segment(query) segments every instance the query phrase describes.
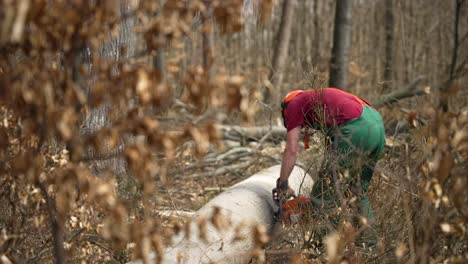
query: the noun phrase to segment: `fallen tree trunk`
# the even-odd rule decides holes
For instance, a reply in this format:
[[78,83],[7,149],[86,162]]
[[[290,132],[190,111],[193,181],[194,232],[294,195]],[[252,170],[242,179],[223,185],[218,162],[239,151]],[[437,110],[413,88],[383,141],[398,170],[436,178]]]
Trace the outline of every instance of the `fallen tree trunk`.
[[[276,165],[255,174],[249,178],[233,186],[220,194],[195,213],[195,219],[190,223],[189,233],[181,233],[173,238],[174,244],[164,252],[163,263],[246,263],[250,260],[252,251],[258,238],[253,236],[260,235],[252,230],[261,230],[263,226],[267,232],[273,230],[274,224],[273,213],[277,208],[271,197],[271,192],[280,173],[280,165]],[[296,166],[290,176],[290,186],[298,193],[305,193],[310,192],[313,182],[304,170]],[[223,225],[219,221],[214,218],[218,216],[225,220]],[[218,214],[212,212],[220,212]]]
[[270,138],[278,138],[282,140],[286,132],[286,128],[279,126],[268,126],[256,127],[252,127],[230,126],[222,125],[218,127],[220,129],[222,136],[224,140],[243,141],[259,141],[267,135]]
[[384,106],[398,101],[405,98],[421,95],[427,94],[431,93],[429,87],[424,88],[418,87],[422,80],[426,79],[425,78],[424,76],[419,76],[412,82],[406,86],[400,89],[395,91],[388,94],[382,95],[377,101],[372,104],[375,108],[379,108]]

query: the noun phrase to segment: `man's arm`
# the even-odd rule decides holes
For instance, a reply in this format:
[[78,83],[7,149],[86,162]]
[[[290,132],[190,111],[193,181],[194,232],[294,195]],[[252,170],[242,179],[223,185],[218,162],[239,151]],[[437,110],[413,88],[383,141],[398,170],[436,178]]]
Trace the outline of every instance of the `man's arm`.
[[298,141],[300,136],[301,127],[299,126],[287,132],[286,146],[283,155],[280,173],[280,184],[287,181],[295,165],[297,154],[298,145]]

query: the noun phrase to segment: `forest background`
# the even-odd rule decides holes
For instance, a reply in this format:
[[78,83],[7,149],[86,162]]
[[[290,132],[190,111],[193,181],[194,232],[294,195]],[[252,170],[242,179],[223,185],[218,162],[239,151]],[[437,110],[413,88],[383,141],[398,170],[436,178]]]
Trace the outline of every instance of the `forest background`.
[[[284,134],[280,129],[279,99],[289,90],[325,87],[334,79],[334,66],[341,65],[341,87],[361,96],[378,107],[384,118],[387,135],[386,152],[374,176],[370,196],[375,209],[379,243],[376,251],[369,252],[347,241],[336,241],[338,251],[331,256],[313,240],[320,240],[308,231],[299,239],[267,245],[264,253],[268,262],[274,263],[277,255],[303,262],[332,262],[349,261],[418,263],[463,262],[468,258],[467,240],[468,196],[466,157],[468,150],[467,74],[468,4],[463,0],[440,1],[358,0],[292,1],[252,0],[208,1],[140,1],[136,0],[84,1],[5,0],[0,3],[0,253],[3,263],[70,262],[97,262],[124,263],[133,258],[145,258],[150,251],[162,252],[171,233],[179,230],[184,220],[160,213],[164,211],[196,210],[217,193],[257,171],[280,161]],[[314,134],[315,146],[304,153],[301,162],[317,168],[323,151],[318,136]],[[345,28],[342,35],[334,33],[335,18]],[[333,55],[338,46],[347,43],[338,57]]]

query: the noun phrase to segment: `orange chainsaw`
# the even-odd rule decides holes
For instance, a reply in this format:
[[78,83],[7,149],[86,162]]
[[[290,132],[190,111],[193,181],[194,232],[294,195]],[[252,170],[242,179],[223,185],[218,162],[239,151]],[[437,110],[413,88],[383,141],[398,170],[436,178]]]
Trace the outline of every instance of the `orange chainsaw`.
[[286,225],[290,225],[294,224],[299,223],[304,220],[307,213],[311,211],[312,205],[311,201],[309,197],[303,195],[297,196],[293,194],[288,198],[280,198],[278,205],[278,210],[274,214],[274,219],[279,222],[281,222]]

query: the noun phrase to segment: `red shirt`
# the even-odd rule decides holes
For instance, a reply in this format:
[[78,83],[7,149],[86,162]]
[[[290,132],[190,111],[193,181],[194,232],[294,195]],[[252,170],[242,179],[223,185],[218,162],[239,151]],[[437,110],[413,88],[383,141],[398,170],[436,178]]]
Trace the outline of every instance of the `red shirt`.
[[295,127],[307,125],[313,128],[319,129],[324,127],[329,127],[342,124],[349,120],[354,119],[360,116],[363,109],[362,105],[365,104],[370,105],[362,99],[356,96],[341,90],[334,88],[324,88],[322,89],[306,91],[293,98],[286,106],[286,117],[285,123],[288,132]]

